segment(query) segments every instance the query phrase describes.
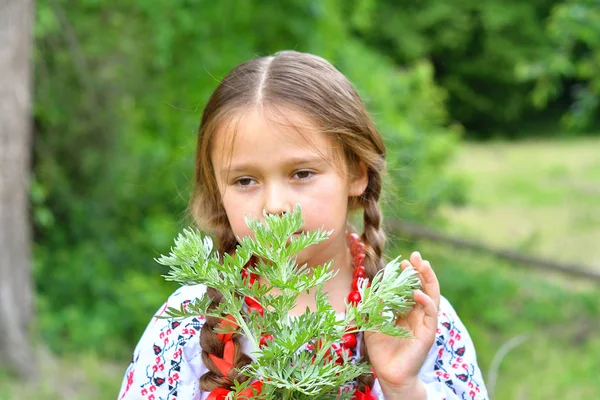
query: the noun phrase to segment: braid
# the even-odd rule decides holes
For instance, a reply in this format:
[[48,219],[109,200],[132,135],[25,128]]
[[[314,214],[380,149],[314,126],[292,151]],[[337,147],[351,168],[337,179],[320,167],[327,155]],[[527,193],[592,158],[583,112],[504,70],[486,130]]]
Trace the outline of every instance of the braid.
[[382,217],[381,211],[378,202],[381,192],[381,175],[375,171],[369,170],[369,183],[362,196],[362,200],[364,211],[363,222],[364,220],[364,232],[361,237],[366,247],[366,251],[364,265],[368,276],[371,280],[378,271],[384,267],[383,262],[383,251],[385,243],[385,233],[381,227]]
[[[381,226],[382,218],[381,211],[378,202],[381,191],[381,176],[377,171],[369,170],[369,183],[361,199],[364,210],[364,231],[361,237],[366,247],[364,263],[367,276],[371,281],[377,272],[384,268],[383,255],[383,251],[385,243],[385,234]],[[358,389],[364,392],[365,386],[373,387],[374,382],[374,378],[372,374],[363,374],[357,378]],[[365,362],[369,363],[369,357],[364,336],[360,343],[360,353]]]
[[[211,359],[210,353],[218,357],[223,357],[224,351],[224,344],[219,338],[215,330],[216,326],[221,323],[221,319],[213,317],[206,317],[206,321],[201,330],[200,335],[200,341],[202,352],[202,360],[209,371],[200,377],[200,388],[204,391],[211,391],[217,388],[231,388],[235,381],[242,382],[247,381],[248,377],[238,372],[239,368],[252,362],[251,358],[242,352],[241,335],[235,333],[232,337],[235,349],[233,366],[227,375],[223,375]],[[219,254],[230,253],[234,250],[237,243],[236,239],[228,225],[221,223],[216,230],[219,247]],[[223,295],[216,289],[209,287],[206,293],[213,299],[208,309],[213,309],[217,307],[219,303],[223,301]]]

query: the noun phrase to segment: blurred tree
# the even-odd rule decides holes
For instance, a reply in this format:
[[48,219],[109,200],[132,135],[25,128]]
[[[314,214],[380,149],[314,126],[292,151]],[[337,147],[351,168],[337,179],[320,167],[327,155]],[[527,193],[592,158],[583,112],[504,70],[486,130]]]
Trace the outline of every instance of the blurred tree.
[[574,131],[583,131],[599,124],[600,95],[600,0],[568,0],[555,5],[546,24],[546,33],[550,41],[541,58],[520,63],[517,70],[519,76],[522,80],[535,82],[535,86],[531,93],[533,104],[540,109],[546,108],[551,101],[561,96],[569,98],[569,107],[561,118],[565,127]]
[[352,0],[346,3],[346,12],[354,35],[368,45],[393,58],[396,63],[402,65],[426,58],[434,64],[436,82],[448,92],[448,107],[451,118],[465,126],[469,134],[479,137],[486,137],[501,131],[504,136],[515,136],[523,134],[520,126],[525,115],[534,109],[527,96],[533,83],[517,79],[515,69],[519,62],[541,59],[548,50],[550,41],[544,29],[544,22],[557,0],[489,0]]
[[35,378],[36,366],[30,341],[30,327],[33,316],[33,296],[30,265],[30,225],[28,207],[28,182],[30,169],[31,99],[31,49],[34,8],[32,0],[0,0],[0,256],[0,366],[27,379]]

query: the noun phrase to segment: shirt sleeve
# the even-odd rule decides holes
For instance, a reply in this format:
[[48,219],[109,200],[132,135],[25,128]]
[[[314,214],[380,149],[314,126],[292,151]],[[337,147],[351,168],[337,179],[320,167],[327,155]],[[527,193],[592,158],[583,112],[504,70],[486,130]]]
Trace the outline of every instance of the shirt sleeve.
[[442,296],[438,316],[438,325],[435,341],[421,370],[419,376],[425,384],[429,400],[474,399],[480,400],[488,399],[487,393],[480,369],[478,365],[474,345],[464,325],[447,299]]
[[184,286],[177,290],[158,311],[144,332],[134,351],[131,362],[126,370],[117,400],[197,400],[201,398],[199,387],[199,378],[206,370],[201,361],[201,350],[199,340],[200,329],[204,323],[204,317],[200,316],[183,319],[170,319],[157,318],[165,313],[167,307],[179,308],[204,294],[206,288],[200,284],[192,286]]

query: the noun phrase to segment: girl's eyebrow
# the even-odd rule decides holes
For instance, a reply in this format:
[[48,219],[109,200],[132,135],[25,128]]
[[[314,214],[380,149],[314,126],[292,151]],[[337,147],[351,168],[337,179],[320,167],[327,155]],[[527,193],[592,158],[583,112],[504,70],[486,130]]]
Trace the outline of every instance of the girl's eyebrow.
[[[284,161],[282,164],[287,167],[303,165],[310,164],[325,164],[328,162],[321,155],[316,155],[312,157],[292,157]],[[251,163],[241,162],[243,163],[233,164],[227,167],[223,168],[222,173],[235,173],[244,172],[252,169],[256,166]]]

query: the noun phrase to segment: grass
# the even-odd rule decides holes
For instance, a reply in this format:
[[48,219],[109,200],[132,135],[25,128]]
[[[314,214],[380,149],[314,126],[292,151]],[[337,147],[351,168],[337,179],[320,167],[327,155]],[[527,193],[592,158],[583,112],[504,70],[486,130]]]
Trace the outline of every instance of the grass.
[[[458,251],[435,243],[420,243],[415,245],[423,255],[431,261],[439,278],[443,295],[450,300],[472,336],[478,355],[478,360],[487,384],[491,383],[489,379],[493,359],[503,345],[515,338],[525,336],[526,340],[503,358],[498,371],[493,400],[532,399],[593,398],[600,390],[597,373],[600,369],[600,337],[596,333],[600,328],[600,285],[579,285],[577,291],[538,272],[530,271],[485,255],[462,250]],[[407,255],[410,249],[398,251]]]
[[47,400],[93,400],[116,399],[119,388],[127,363],[126,361],[119,363],[98,358],[94,353],[83,352],[79,354],[57,357],[50,354],[45,348],[41,347],[37,350],[40,372],[40,379],[36,382],[20,382],[5,373],[0,372],[0,400],[42,399]]
[[[527,339],[503,358],[498,371],[493,400],[519,399],[595,398],[600,389],[597,373],[600,369],[600,336],[596,335],[600,328],[600,284],[528,269],[478,253],[454,249],[434,243],[414,244],[434,265],[442,286],[442,292],[452,303],[467,326],[475,343],[484,377],[488,377],[493,359],[503,345],[515,338],[523,336]],[[485,243],[496,248],[516,250],[543,258],[600,269],[600,138],[565,141],[465,144],[451,168],[469,183],[468,203],[460,207],[447,207],[442,211],[448,222],[444,228],[447,233]],[[413,249],[406,249],[398,252],[407,254]]]
[[568,141],[532,141],[512,143],[497,142],[465,145],[452,166],[454,171],[467,179],[469,187],[469,204],[461,207],[446,207],[442,212],[449,222],[445,230],[450,233],[482,241],[495,247],[508,248],[556,261],[600,268],[600,169],[600,138],[587,138]]

